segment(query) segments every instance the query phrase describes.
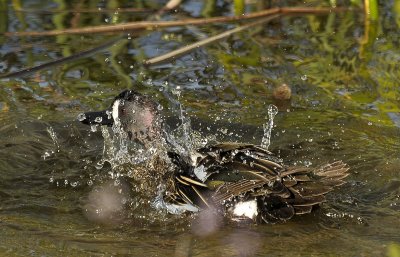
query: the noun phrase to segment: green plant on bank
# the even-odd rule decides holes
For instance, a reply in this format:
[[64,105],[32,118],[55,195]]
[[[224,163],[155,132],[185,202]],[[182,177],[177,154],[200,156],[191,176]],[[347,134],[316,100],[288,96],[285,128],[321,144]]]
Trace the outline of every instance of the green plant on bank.
[[387,249],[387,256],[390,257],[400,257],[400,245],[395,243],[393,243],[389,245]]

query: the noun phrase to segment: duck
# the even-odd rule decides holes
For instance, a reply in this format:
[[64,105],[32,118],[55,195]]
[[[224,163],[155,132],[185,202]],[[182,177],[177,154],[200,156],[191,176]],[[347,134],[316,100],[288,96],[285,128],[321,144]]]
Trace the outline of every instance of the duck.
[[165,117],[162,112],[162,107],[148,95],[142,94],[134,90],[125,90],[115,97],[110,106],[105,110],[81,113],[78,120],[83,123],[89,125],[111,126],[126,135],[127,140],[138,142],[145,147],[158,142],[165,142],[171,146],[166,152],[166,161],[160,162],[158,171],[142,171],[151,174],[145,178],[164,185],[163,191],[155,197],[160,200],[158,206],[166,209],[168,213],[176,214],[197,212],[210,209],[221,213],[234,220],[249,220],[259,223],[273,223],[286,221],[296,216],[308,214],[325,202],[328,193],[345,183],[345,179],[349,174],[349,168],[347,164],[340,160],[316,168],[299,166],[286,166],[282,160],[268,150],[260,146],[252,144],[231,142],[223,142],[212,145],[208,145],[185,153],[176,150],[172,143],[169,143],[165,128]]

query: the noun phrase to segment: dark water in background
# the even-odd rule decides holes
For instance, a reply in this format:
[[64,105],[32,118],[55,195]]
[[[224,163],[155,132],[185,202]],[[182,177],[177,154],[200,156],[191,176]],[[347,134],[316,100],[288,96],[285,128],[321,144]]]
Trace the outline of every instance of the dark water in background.
[[[143,60],[199,40],[206,35],[215,35],[235,26],[231,24],[197,27],[191,26],[133,33],[113,46],[90,56],[48,68],[24,77],[0,79],[0,255],[5,256],[121,256],[125,255],[148,256],[184,256],[188,252],[194,256],[235,256],[239,255],[304,256],[312,255],[371,256],[386,255],[391,243],[400,243],[400,113],[400,48],[399,44],[400,2],[395,0],[380,4],[380,20],[366,27],[362,11],[355,11],[318,16],[283,17],[263,26],[256,27],[195,51],[173,62],[149,67],[141,65]],[[103,138],[100,132],[94,132],[75,121],[79,112],[107,107],[115,95],[127,87],[153,95],[174,116],[172,105],[166,96],[173,90],[180,89],[179,101],[192,119],[192,126],[206,137],[213,135],[219,140],[260,143],[268,105],[276,104],[280,111],[276,117],[270,149],[280,155],[289,164],[321,165],[340,158],[351,166],[349,182],[329,195],[329,201],[313,214],[296,218],[283,224],[241,226],[229,224],[206,236],[202,236],[201,225],[213,227],[213,223],[203,225],[201,217],[174,217],[142,208],[140,197],[131,195],[127,175],[113,171],[108,164],[101,168],[96,164],[102,157]],[[148,17],[149,13],[90,13],[64,12],[69,9],[125,7],[126,3],[90,1],[90,5],[76,0],[73,6],[62,1],[23,1],[24,12],[17,12],[16,2],[1,1],[1,31],[44,30],[138,20]],[[94,47],[119,35],[101,34],[45,37],[8,37],[0,35],[0,70],[3,74],[34,66]],[[210,8],[201,1],[185,1],[178,14],[165,14],[164,19],[231,14],[233,6],[217,0],[218,8]],[[83,211],[99,201],[113,209],[121,209],[120,215],[104,219]],[[292,99],[288,102],[275,101],[271,92],[284,82],[292,88]],[[159,9],[162,3],[146,1],[147,7]],[[247,6],[250,11],[263,9],[260,3]],[[114,202],[126,202],[131,207],[125,209]],[[293,7],[296,2],[284,1]]]

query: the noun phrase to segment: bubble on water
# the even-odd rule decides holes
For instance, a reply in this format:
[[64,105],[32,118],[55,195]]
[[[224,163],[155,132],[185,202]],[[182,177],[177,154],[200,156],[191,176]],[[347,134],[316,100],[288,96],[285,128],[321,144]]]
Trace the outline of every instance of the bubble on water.
[[97,123],[101,123],[103,118],[100,116],[99,116],[95,118],[95,122]]
[[110,19],[108,18],[106,18],[103,20],[107,23],[109,23]]
[[301,80],[306,81],[307,79],[307,75],[305,74],[301,76]]
[[70,186],[73,187],[75,187],[79,185],[79,182],[75,181],[76,182],[70,182]]
[[50,183],[53,183],[54,182],[54,178],[52,177],[50,177],[49,180]]
[[89,186],[92,186],[93,185],[93,181],[89,179],[87,182],[88,187]]
[[372,122],[368,122],[369,127],[370,126],[374,124]]

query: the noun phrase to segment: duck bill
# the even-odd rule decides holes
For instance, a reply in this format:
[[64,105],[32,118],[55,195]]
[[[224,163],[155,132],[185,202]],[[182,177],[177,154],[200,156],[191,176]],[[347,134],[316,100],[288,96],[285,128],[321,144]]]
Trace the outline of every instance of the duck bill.
[[103,111],[82,113],[78,115],[78,120],[84,124],[89,125],[103,125],[112,126],[113,124],[113,119],[110,110],[105,110]]

